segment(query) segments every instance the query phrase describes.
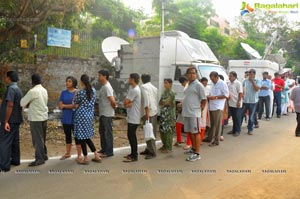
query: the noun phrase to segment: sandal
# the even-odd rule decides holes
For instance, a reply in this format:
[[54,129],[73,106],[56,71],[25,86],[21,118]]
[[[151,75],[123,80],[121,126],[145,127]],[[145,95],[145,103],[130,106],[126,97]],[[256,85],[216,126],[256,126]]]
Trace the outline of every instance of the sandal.
[[131,155],[129,154],[122,157],[125,158],[127,159],[131,157]]
[[184,150],[188,150],[192,147],[190,146],[184,146],[183,148]]
[[64,160],[70,158],[72,156],[70,155],[64,154],[60,159],[60,160]]
[[123,162],[128,163],[133,162],[138,160],[131,157],[126,158],[128,159],[123,160]]
[[81,160],[83,161],[77,161],[77,164],[84,165],[89,165],[89,162],[87,161]]
[[157,150],[161,150],[160,151],[165,149],[165,147],[163,146],[161,147]]
[[93,158],[92,157],[92,161],[97,163],[101,163],[103,161],[101,159]]
[[165,150],[161,150],[161,153],[170,153],[171,151],[172,150],[163,149]]
[[183,142],[177,142],[172,146],[180,147],[182,143]]

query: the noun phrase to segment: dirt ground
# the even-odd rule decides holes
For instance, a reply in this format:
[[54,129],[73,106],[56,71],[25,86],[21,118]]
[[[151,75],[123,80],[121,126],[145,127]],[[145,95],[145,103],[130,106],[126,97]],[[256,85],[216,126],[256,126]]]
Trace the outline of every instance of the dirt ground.
[[[62,126],[59,120],[48,120],[46,144],[48,151],[48,157],[60,156],[65,153],[65,137]],[[21,155],[21,159],[34,159],[34,149],[32,145],[31,132],[30,134],[29,122],[25,121],[20,128],[20,139]],[[127,137],[127,124],[124,116],[119,116],[113,121],[114,125],[113,129],[114,139],[114,147],[117,148],[127,146],[129,145]],[[94,130],[95,128],[95,135],[93,141],[97,149],[100,149],[99,124],[99,118],[95,116]],[[144,141],[142,127],[138,128],[137,134],[138,142],[143,143]],[[72,154],[76,154],[75,144],[73,139]]]
[[[146,160],[140,156],[139,161],[129,164],[122,162],[123,155],[128,153],[129,149],[120,150],[111,158],[103,159],[102,164],[94,163],[87,165],[77,165],[74,158],[64,161],[52,159],[45,164],[33,169],[29,168],[25,162],[17,167],[13,167],[11,172],[0,175],[0,190],[2,198],[26,198],[30,199],[35,198],[51,199],[56,198],[93,198],[101,196],[103,198],[138,198],[148,199],[153,198],[208,199],[300,199],[300,174],[299,170],[300,160],[300,137],[295,137],[296,115],[290,114],[279,119],[274,117],[271,121],[260,120],[260,127],[254,131],[254,135],[247,135],[246,124],[243,124],[241,136],[236,137],[226,134],[232,128],[231,124],[225,127],[225,141],[220,143],[218,147],[210,147],[205,142],[201,147],[201,160],[193,163],[185,161],[186,156],[181,147],[175,147],[171,154],[158,153],[157,157],[153,160]],[[61,136],[60,140],[50,127],[57,128],[57,124],[49,123],[48,143],[50,156],[61,155],[64,151],[64,141],[62,129],[54,131]],[[122,120],[115,120],[115,143],[127,145],[126,132],[126,121]],[[22,142],[32,143],[29,134],[28,125],[25,131],[28,140],[22,134]],[[139,131],[139,141],[144,142],[141,136],[143,132]],[[73,185],[80,182],[80,189],[85,191],[78,191],[78,186]],[[60,173],[60,171],[72,171],[71,174]],[[59,171],[54,175],[49,173],[49,171]],[[97,136],[94,143],[98,144],[99,139]],[[97,172],[109,171],[103,175]],[[119,134],[116,127],[120,128]]]

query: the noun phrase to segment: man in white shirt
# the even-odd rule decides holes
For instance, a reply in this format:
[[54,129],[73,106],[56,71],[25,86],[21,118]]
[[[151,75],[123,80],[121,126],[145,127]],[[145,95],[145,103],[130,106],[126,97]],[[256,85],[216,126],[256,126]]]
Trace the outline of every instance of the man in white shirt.
[[[145,121],[149,120],[153,127],[153,131],[155,138],[156,136],[157,123],[158,105],[158,89],[150,82],[152,77],[148,74],[144,74],[140,77],[143,83],[141,86],[142,102],[142,108],[144,108],[144,116]],[[146,155],[144,159],[151,159],[155,157],[156,157],[156,149],[155,140],[151,139],[146,142],[147,146],[144,152],[139,153],[142,155]]]
[[229,78],[230,82],[228,84],[229,94],[229,98],[228,102],[229,106],[229,112],[232,117],[233,124],[232,131],[227,134],[233,134],[235,137],[240,135],[241,131],[241,124],[242,114],[241,116],[242,108],[243,88],[241,82],[237,80],[237,73],[233,71],[229,73]]
[[101,70],[98,72],[99,76],[99,80],[102,86],[99,93],[100,93],[99,98],[99,129],[101,150],[99,151],[100,157],[109,157],[114,155],[113,150],[113,117],[115,116],[115,112],[116,104],[114,96],[114,91],[109,81],[108,82],[109,76],[109,72],[106,70]]
[[129,83],[131,87],[124,101],[124,105],[127,109],[127,120],[128,126],[127,134],[131,149],[131,154],[128,155],[124,157],[126,159],[122,162],[133,162],[138,160],[138,146],[136,134],[136,131],[140,123],[141,115],[141,93],[139,85],[138,86],[140,77],[137,73],[131,73],[129,79]]
[[31,76],[32,82],[32,86],[33,86],[21,100],[20,104],[24,108],[28,106],[28,119],[30,122],[30,129],[32,137],[32,141],[35,149],[35,161],[30,163],[29,166],[37,166],[43,164],[48,160],[46,144],[46,135],[48,115],[48,109],[47,105],[48,101],[48,95],[47,91],[41,84],[41,78],[37,73]]
[[209,105],[210,117],[211,127],[209,130],[208,135],[208,139],[212,142],[208,145],[210,146],[218,146],[219,144],[220,138],[220,134],[222,130],[222,125],[223,111],[225,104],[226,100],[229,96],[229,92],[228,87],[225,82],[220,79],[218,75],[218,73],[214,71],[210,73],[210,78],[212,82],[212,84],[210,90],[210,94],[207,98],[209,101]]

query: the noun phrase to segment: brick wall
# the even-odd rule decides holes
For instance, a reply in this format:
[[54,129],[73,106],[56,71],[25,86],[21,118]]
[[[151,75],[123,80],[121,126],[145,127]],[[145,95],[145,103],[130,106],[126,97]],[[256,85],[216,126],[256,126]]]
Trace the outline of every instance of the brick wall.
[[14,70],[18,71],[20,79],[19,84],[20,88],[23,90],[24,94],[30,89],[31,85],[31,75],[34,73],[38,73],[42,78],[42,85],[47,89],[49,97],[48,105],[50,110],[53,110],[57,105],[59,96],[61,91],[65,89],[65,80],[67,76],[72,76],[76,77],[79,81],[81,75],[86,74],[90,76],[93,84],[97,89],[99,88],[98,77],[98,71],[102,68],[107,68],[110,64],[101,56],[93,57],[88,59],[74,58],[63,57],[53,56],[38,56],[36,59],[36,64],[20,64],[14,63],[4,64],[0,64],[0,69],[1,79],[5,78],[5,73],[9,70]]

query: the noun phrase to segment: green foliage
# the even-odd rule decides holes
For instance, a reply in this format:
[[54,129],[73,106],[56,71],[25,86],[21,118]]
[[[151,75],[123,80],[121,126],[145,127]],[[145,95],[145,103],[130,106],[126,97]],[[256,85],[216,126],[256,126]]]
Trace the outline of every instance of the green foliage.
[[288,55],[294,60],[298,62],[300,62],[300,33],[299,29],[298,31],[293,30],[295,31],[290,32],[289,36],[288,36],[286,44],[286,50],[288,51]]
[[[133,11],[125,7],[123,3],[119,0],[114,1],[108,0],[96,0],[92,1],[87,1],[88,3],[82,11],[67,12],[63,14],[53,14],[51,15],[37,27],[33,28],[31,32],[19,34],[6,40],[0,44],[0,62],[8,62],[33,63],[34,59],[34,54],[42,55],[56,55],[86,58],[90,57],[101,52],[101,41],[106,37],[114,35],[130,40],[128,36],[128,30],[131,29],[135,30],[137,35],[139,20],[144,17],[141,13]],[[72,42],[72,45],[70,49],[65,48],[51,47],[47,46],[47,27],[53,27],[71,30],[73,35],[75,34],[79,34],[80,42]],[[16,8],[15,1],[11,1],[5,0],[5,8],[0,4],[0,31],[2,26],[7,26],[7,24],[1,16],[1,9],[9,10],[9,8],[14,9]],[[27,40],[29,44],[29,49],[20,49],[20,40],[22,38]],[[33,49],[33,35],[37,33],[37,48]]]
[[201,37],[201,39],[206,42],[207,42],[208,45],[218,58],[222,51],[223,51],[226,44],[226,37],[221,35],[218,29],[216,28],[207,28],[202,32]]
[[132,29],[135,30],[137,29],[137,22],[140,16],[140,14],[125,7],[119,0],[115,1],[107,0],[95,0],[95,2],[88,10],[89,14],[90,12],[94,18],[94,21],[91,27],[91,32],[94,38],[104,38],[115,34],[120,37],[124,38],[128,38],[128,30]]
[[[190,37],[195,38],[200,38],[202,30],[203,32],[207,26],[207,21],[209,17],[214,15],[215,12],[213,8],[211,0],[170,0],[168,1],[164,1],[165,9],[165,22],[164,26],[166,31],[169,30],[179,30],[187,33]],[[161,0],[153,0],[153,6],[157,14],[149,20],[144,24],[142,24],[142,29],[148,31],[142,31],[141,34],[142,36],[149,35],[156,35],[161,29]]]
[[[245,31],[248,35],[247,39],[243,39],[233,36],[223,36],[218,28],[207,27],[207,20],[216,14],[212,4],[212,0],[157,0],[153,0],[153,7],[156,14],[148,19],[141,11],[134,11],[124,6],[121,0],[92,0],[84,1],[77,0],[79,8],[81,3],[86,2],[82,9],[60,13],[51,14],[46,20],[40,22],[38,26],[34,27],[28,32],[18,32],[12,37],[0,43],[0,62],[10,62],[33,63],[34,58],[34,54],[43,55],[57,55],[74,57],[87,58],[95,54],[99,54],[101,50],[100,45],[103,39],[109,36],[115,35],[130,41],[133,39],[128,35],[128,30],[133,29],[136,37],[155,36],[159,36],[161,29],[161,6],[163,1],[165,6],[165,30],[179,30],[187,33],[190,37],[205,41],[212,50],[223,65],[227,65],[229,59],[250,59],[239,43],[243,42],[247,43],[257,50],[262,55],[267,44],[269,44],[272,32],[278,30],[281,36],[280,41],[276,43],[272,53],[276,53],[280,48],[286,49],[287,67],[295,68],[299,67],[294,64],[300,62],[300,30],[291,30],[290,26],[285,18],[262,10],[257,10],[253,13],[250,13],[239,18],[238,27]],[[73,42],[70,49],[46,46],[47,36],[47,27],[53,27],[71,30],[73,34],[78,34],[80,39],[79,43]],[[6,0],[2,0],[0,7],[0,31],[14,27],[14,22],[7,17],[1,13],[15,13],[19,7],[18,3],[26,1]],[[29,49],[20,49],[20,39],[28,39]],[[33,34],[38,34],[37,49],[33,48]],[[30,5],[39,5],[43,0],[33,0]]]

